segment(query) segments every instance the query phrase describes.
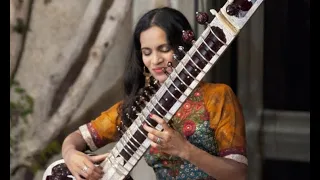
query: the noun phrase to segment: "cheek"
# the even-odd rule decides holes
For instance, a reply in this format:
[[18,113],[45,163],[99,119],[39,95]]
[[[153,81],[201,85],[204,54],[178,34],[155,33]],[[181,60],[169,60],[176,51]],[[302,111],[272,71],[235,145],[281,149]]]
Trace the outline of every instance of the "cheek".
[[146,59],[148,58],[142,57],[143,62],[146,67],[148,68],[150,63],[150,60]]
[[177,66],[179,62],[173,59],[172,60],[173,67],[176,67]]

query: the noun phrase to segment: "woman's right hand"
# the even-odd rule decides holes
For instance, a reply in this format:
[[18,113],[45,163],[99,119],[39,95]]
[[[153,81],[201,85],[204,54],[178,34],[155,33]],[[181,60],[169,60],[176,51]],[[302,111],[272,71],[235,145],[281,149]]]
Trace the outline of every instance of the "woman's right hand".
[[78,151],[74,149],[69,149],[63,156],[65,162],[68,168],[74,177],[78,180],[86,179],[87,180],[98,180],[102,178],[104,173],[101,166],[94,165],[101,162],[107,157],[107,154],[92,156],[87,155],[80,151]]

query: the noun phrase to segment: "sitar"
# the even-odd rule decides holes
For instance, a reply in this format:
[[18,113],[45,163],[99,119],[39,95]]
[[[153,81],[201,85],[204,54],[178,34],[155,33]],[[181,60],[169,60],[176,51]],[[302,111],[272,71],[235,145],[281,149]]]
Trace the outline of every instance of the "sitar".
[[[137,106],[133,107],[134,115],[128,118],[132,119],[132,124],[123,131],[121,136],[109,153],[108,156],[100,165],[103,169],[104,173],[102,180],[122,180],[126,178],[150,146],[150,142],[147,137],[147,133],[142,126],[145,123],[161,131],[163,127],[155,121],[149,118],[150,113],[156,114],[165,119],[168,123],[206,74],[224,53],[243,27],[261,4],[264,0],[228,0],[218,12],[212,9],[210,11],[214,17],[210,23],[208,13],[202,12],[196,12],[196,19],[199,24],[206,26],[204,30],[196,41],[192,31],[188,30],[182,32],[183,40],[192,43],[192,47],[187,51],[180,45],[178,49],[183,54],[183,58],[179,59],[174,54],[174,58],[179,62],[176,67],[172,67],[172,65],[168,64],[173,70],[170,74],[164,70],[168,77],[165,82],[161,85],[154,83],[143,90],[141,98],[137,101]],[[54,162],[48,166],[43,176],[43,180],[53,180],[75,179],[65,165],[63,159]],[[143,101],[143,107],[140,105]]]

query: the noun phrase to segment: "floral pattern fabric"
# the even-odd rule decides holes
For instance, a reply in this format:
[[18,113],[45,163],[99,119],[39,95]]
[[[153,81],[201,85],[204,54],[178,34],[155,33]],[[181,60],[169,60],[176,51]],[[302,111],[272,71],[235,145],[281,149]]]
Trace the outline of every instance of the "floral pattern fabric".
[[[214,131],[210,127],[209,119],[209,115],[205,107],[202,94],[199,88],[194,93],[193,92],[177,112],[171,121],[173,121],[172,126],[193,144],[199,148],[208,152],[213,155],[218,155],[217,148],[217,144],[214,138]],[[168,180],[175,179],[214,179],[192,164],[178,157],[171,157],[170,155],[164,154],[160,152],[156,149],[151,147],[149,151],[145,155],[146,162],[153,168],[158,179],[163,179]]]
[[[191,94],[173,117],[171,126],[179,132],[191,143],[201,149],[213,155],[232,159],[239,162],[247,164],[246,154],[245,127],[243,116],[239,102],[235,95],[229,86],[222,84],[204,83],[202,82]],[[179,180],[191,179],[194,180],[209,180],[214,179],[200,169],[189,162],[177,157],[172,156],[163,153],[157,149],[151,147],[147,151],[144,156],[147,163],[154,169],[157,179],[162,180],[172,179]],[[82,135],[92,150],[103,146],[108,143],[116,140],[117,133],[116,126],[121,122],[117,113],[117,109],[120,102],[101,114],[101,116],[79,128]]]

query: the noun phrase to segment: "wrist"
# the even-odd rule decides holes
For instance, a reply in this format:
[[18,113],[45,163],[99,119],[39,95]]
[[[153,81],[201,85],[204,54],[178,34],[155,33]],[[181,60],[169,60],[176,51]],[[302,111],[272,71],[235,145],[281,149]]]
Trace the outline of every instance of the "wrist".
[[192,154],[194,150],[194,146],[188,141],[186,141],[186,143],[183,149],[183,151],[181,151],[180,157],[185,160],[189,161],[191,156],[192,156]]
[[62,157],[64,158],[68,156],[68,153],[71,153],[69,152],[76,149],[72,147],[69,147],[67,148],[66,149],[62,151]]

